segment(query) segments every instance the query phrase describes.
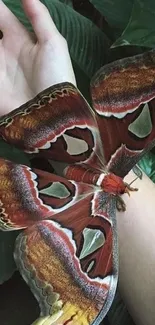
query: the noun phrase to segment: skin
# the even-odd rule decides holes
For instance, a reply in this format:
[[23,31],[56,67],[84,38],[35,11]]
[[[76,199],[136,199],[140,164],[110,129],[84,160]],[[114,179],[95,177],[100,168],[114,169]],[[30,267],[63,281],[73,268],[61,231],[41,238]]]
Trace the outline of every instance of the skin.
[[[117,213],[117,218],[119,241],[120,268],[119,275],[119,285],[122,296],[134,320],[137,325],[155,325],[155,310],[154,306],[155,302],[155,251],[154,247],[155,237],[155,192],[155,185],[144,173],[142,180],[138,179],[132,184],[139,189],[137,192],[132,192],[130,199],[127,195],[123,195],[123,198],[126,204],[127,208],[125,213]],[[129,183],[135,178],[135,174],[131,171],[125,179]]]
[[[46,7],[42,3],[37,0],[26,0],[22,1],[25,12],[31,22],[36,35],[30,35],[24,27],[10,11],[1,0],[0,1],[0,29],[3,33],[3,37],[0,41],[0,93],[1,101],[0,114],[3,115],[31,99],[38,93],[52,85],[65,81],[71,82],[76,85],[75,77],[73,71],[66,41],[57,30]],[[64,55],[60,55],[60,53],[64,53]]]
[[[76,85],[75,77],[73,71],[66,41],[59,33],[54,24],[46,7],[38,0],[22,0],[24,9],[34,29],[35,35],[29,34],[26,30],[4,4],[1,0],[0,1],[0,29],[3,33],[3,37],[0,41],[0,116],[6,114],[22,104],[33,98],[36,94],[50,86],[64,81],[68,81]],[[143,175],[143,179],[134,181],[134,187],[138,187],[140,191],[131,193],[130,199],[126,194],[123,197],[127,206],[126,212],[117,213],[118,225],[120,264],[120,271],[119,284],[122,295],[127,306],[134,320],[137,325],[155,325],[155,310],[154,306],[155,300],[155,251],[154,247],[155,237],[155,219],[154,215],[155,207],[155,185],[148,179],[146,175]],[[125,180],[129,183],[136,177],[131,171],[127,176]]]

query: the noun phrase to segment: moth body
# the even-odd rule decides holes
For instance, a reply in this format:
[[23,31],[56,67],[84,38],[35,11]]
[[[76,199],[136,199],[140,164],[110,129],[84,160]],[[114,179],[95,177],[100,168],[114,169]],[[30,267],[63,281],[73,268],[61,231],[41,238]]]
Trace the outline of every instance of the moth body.
[[101,184],[101,188],[106,192],[117,195],[121,195],[125,193],[126,191],[126,185],[121,177],[118,176],[112,173],[108,173],[103,179]]
[[116,195],[120,195],[125,193],[126,191],[126,183],[124,183],[122,178],[112,173],[101,172],[94,168],[89,168],[89,166],[85,164],[75,164],[77,165],[72,165],[68,167],[65,171],[65,176],[69,179],[79,182],[87,183],[90,184],[101,187],[105,192]]

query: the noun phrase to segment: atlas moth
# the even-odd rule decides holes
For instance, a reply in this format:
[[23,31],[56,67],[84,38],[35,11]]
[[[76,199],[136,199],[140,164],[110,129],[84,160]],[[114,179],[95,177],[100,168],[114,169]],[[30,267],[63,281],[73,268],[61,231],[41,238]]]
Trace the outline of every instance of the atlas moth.
[[[121,195],[135,189],[125,182],[124,178],[146,152],[155,145],[155,111],[154,107],[155,87],[155,52],[153,50],[143,54],[119,60],[103,67],[96,73],[91,82],[92,109],[80,92],[73,84],[66,82],[55,85],[43,91],[33,99],[0,119],[0,136],[8,143],[36,157],[43,157],[54,163],[57,173],[46,172],[43,165],[40,170],[15,163],[1,158],[0,163],[0,229],[5,230],[24,229],[17,238],[14,255],[17,266],[24,279],[28,284],[39,303],[41,312],[40,317],[32,324],[43,325],[99,325],[107,313],[112,303],[116,290],[118,275],[118,249],[116,219],[116,208],[124,212],[126,207]],[[63,167],[63,176],[59,174],[59,166]]]

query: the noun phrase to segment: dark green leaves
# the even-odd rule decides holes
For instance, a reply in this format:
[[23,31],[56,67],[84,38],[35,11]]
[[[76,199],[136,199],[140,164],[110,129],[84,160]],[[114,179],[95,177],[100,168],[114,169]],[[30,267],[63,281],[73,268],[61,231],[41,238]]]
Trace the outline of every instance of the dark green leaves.
[[146,154],[141,160],[138,164],[140,167],[155,184],[155,156],[154,154],[150,152],[151,153]]
[[0,231],[0,284],[9,279],[12,275],[16,268],[16,266],[13,257],[13,253],[15,240],[19,232],[15,231],[11,232],[6,232]]
[[89,0],[103,15],[109,24],[115,31],[121,35],[116,41],[113,46],[136,45],[146,47],[144,46],[153,48],[155,45],[155,0],[126,0],[128,1],[120,0]]
[[[0,231],[0,284],[9,279],[12,275],[16,267],[14,261],[13,257],[14,243],[17,236],[19,232],[15,231],[11,232],[6,232]],[[10,160],[16,163],[25,164],[29,166],[30,165],[28,157],[24,153],[17,149],[11,146],[2,140],[0,140],[0,157]]]
[[127,1],[121,0],[90,0],[90,1],[102,14],[105,18],[108,23],[114,28],[118,29],[122,31],[126,26],[130,18],[130,16],[132,9],[133,4],[133,0],[125,0]]
[[135,0],[134,3],[132,12],[127,26],[120,37],[119,38],[115,43],[114,46],[133,45],[144,46],[153,48],[155,45],[155,1],[153,0]]
[[8,144],[4,141],[0,139],[0,157],[10,160],[16,163],[24,164],[28,166],[30,165],[29,158],[25,153]]
[[73,5],[72,4],[72,0],[58,0],[61,2],[72,7]]

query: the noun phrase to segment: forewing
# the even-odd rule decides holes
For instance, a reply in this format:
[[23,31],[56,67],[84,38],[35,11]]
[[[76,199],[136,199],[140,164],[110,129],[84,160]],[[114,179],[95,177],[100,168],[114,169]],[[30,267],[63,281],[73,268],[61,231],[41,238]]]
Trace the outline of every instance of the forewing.
[[12,230],[20,228],[25,228],[36,223],[41,220],[49,218],[55,214],[66,209],[84,195],[87,195],[87,192],[92,191],[92,187],[82,184],[80,188],[77,188],[76,184],[56,175],[36,169],[30,168],[26,166],[14,163],[10,161],[1,158],[0,161],[0,229],[5,230]]
[[91,85],[92,100],[94,108],[98,116],[97,118],[101,136],[103,142],[105,159],[108,164],[108,169],[118,175],[124,177],[143,155],[155,145],[155,103],[154,99],[155,95],[155,51],[153,50],[146,53],[132,57],[119,60],[105,66],[99,70],[92,80]]
[[65,162],[70,163],[87,161],[92,166],[100,166],[100,160],[103,164],[103,155],[98,128],[94,113],[82,95],[74,85],[66,82],[52,86],[39,94],[33,99],[0,119],[0,136],[7,142],[18,147],[28,153],[41,155],[42,157]]
[[[117,258],[117,244],[115,224],[115,201],[105,193],[99,191],[94,194],[91,193],[73,206],[62,212],[53,216],[52,220],[42,221],[29,228],[19,235],[16,242],[15,255],[15,259],[18,267],[22,275],[28,284],[39,303],[41,311],[41,315],[45,321],[44,325],[48,324],[61,325],[69,324],[72,325],[99,325],[110,307],[114,296],[117,282],[118,263]],[[41,324],[39,319],[35,324]]]

